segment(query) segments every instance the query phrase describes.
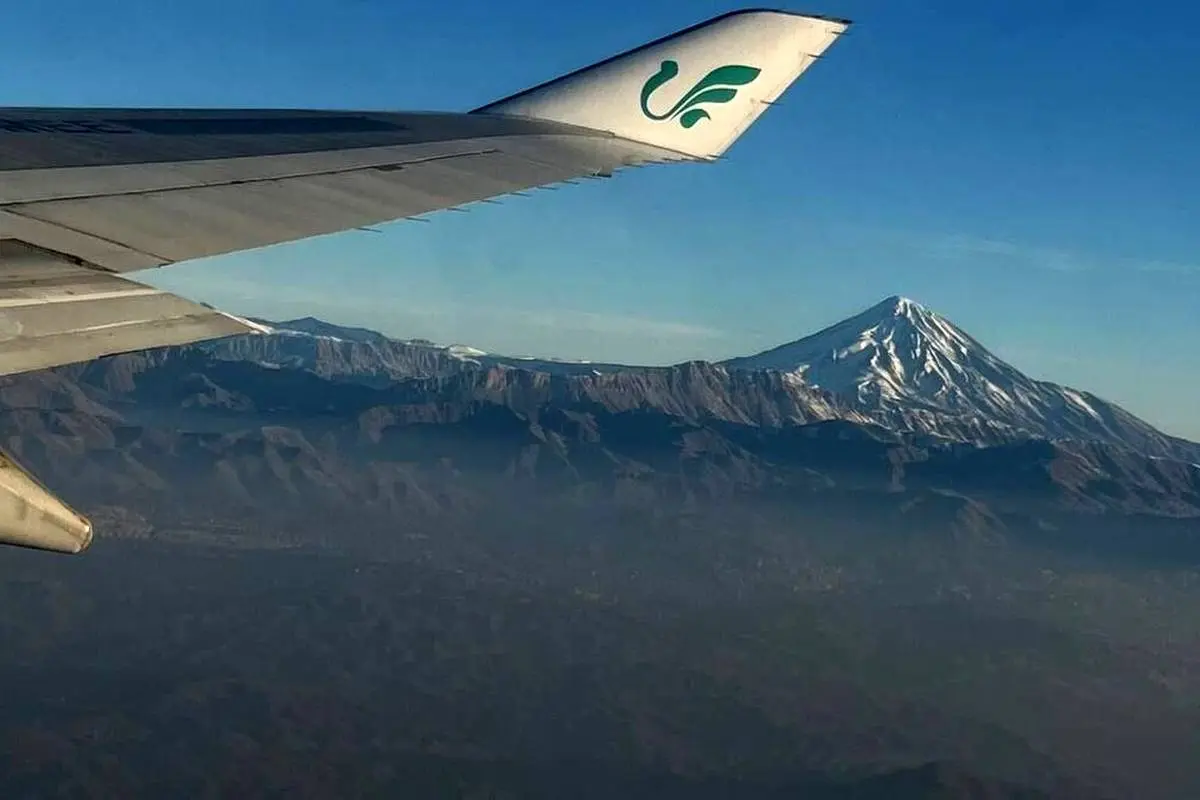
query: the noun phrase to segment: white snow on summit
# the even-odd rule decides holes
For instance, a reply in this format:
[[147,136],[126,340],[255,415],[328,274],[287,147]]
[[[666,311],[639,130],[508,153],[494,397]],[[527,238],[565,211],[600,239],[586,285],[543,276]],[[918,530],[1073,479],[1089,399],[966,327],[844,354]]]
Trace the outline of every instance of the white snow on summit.
[[1119,442],[1152,452],[1172,452],[1161,433],[1122,409],[1088,393],[1030,378],[1005,362],[944,317],[906,297],[892,296],[864,311],[803,339],[754,355],[723,362],[729,369],[778,371],[850,401],[856,407],[901,427],[935,429],[939,426],[1006,428],[1055,439],[1077,439]]
[[[1009,366],[952,323],[909,298],[894,296],[856,315],[804,339],[753,356],[729,360],[725,365],[737,369],[772,369],[802,377],[806,383],[870,404],[904,401],[946,408],[983,406],[1014,406],[1022,395],[1036,390],[1036,383]],[[1079,403],[1086,409],[1086,403],[1076,394]]]
[[450,345],[444,349],[451,357],[467,360],[487,356],[489,352],[465,345]]

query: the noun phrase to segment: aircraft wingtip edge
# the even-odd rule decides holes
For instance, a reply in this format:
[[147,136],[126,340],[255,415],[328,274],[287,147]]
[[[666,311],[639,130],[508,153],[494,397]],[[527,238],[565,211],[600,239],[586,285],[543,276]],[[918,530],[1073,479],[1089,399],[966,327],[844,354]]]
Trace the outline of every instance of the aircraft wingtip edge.
[[[723,154],[852,23],[844,18],[768,8],[746,8],[728,12],[504,98],[470,112],[511,116],[567,124],[705,161]],[[656,95],[665,84],[673,84],[665,93],[676,101],[666,102]]]
[[848,27],[853,25],[854,21],[847,18],[826,14],[779,8],[757,7],[746,7],[748,8],[737,9],[718,15],[696,26],[701,27],[728,17],[750,14],[762,13],[779,14],[843,25]]

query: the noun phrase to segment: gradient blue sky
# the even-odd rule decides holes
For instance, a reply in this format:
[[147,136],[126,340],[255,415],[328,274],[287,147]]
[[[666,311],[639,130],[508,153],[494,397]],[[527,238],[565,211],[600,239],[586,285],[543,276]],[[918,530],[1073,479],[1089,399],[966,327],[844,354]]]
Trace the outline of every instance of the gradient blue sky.
[[[956,0],[825,0],[797,9],[849,17],[858,24],[717,165],[650,169],[455,214],[185,265],[142,275],[144,279],[237,312],[278,318],[311,314],[405,336],[466,343],[497,352],[646,363],[746,354],[792,340],[897,292],[943,313],[1027,373],[1097,392],[1177,434],[1200,440],[1200,60],[1200,9],[1193,4],[1023,0],[969,4]],[[718,0],[459,0],[447,4],[392,0],[123,0],[118,4],[62,0],[6,8],[0,103],[8,105],[251,106],[464,110],[734,7]]]

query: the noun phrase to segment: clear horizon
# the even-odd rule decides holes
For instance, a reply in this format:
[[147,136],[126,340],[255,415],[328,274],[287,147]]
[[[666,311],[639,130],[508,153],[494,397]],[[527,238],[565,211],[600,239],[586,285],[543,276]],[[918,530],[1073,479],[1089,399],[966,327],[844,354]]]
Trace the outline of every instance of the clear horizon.
[[[1200,330],[1200,198],[1193,177],[1200,172],[1200,104],[1187,101],[1200,77],[1200,50],[1193,45],[1200,9],[1156,0],[1138,18],[1169,18],[1172,25],[1131,23],[1127,4],[1070,0],[1011,0],[1001,6],[960,7],[935,0],[900,7],[879,0],[830,0],[813,12],[854,19],[855,25],[717,165],[654,168],[431,218],[176,266],[138,278],[235,313],[279,319],[309,315],[403,337],[468,344],[491,352],[617,363],[665,363],[746,355],[803,337],[894,294],[909,296],[945,316],[1024,373],[1101,395],[1169,433],[1200,441],[1200,371],[1194,349]],[[744,4],[703,0],[623,0],[552,8],[533,0],[404,8],[379,0],[335,4],[316,0],[164,3],[128,0],[120,14],[82,0],[22,5],[7,14],[7,105],[468,109]]]

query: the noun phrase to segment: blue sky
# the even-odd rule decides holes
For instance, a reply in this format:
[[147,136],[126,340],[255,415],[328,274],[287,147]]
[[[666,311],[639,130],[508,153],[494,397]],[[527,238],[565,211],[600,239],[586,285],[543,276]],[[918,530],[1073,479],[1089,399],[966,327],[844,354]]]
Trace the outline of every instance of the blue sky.
[[[504,353],[652,363],[747,354],[799,337],[895,293],[909,296],[944,314],[1027,373],[1095,391],[1174,433],[1200,440],[1200,254],[1200,99],[1200,9],[1192,4],[1022,0],[969,4],[950,0],[826,0],[798,9],[852,18],[858,24],[717,165],[650,169],[453,214],[170,268],[142,278],[238,312],[280,317],[311,314],[404,336],[465,343]],[[715,0],[612,0],[549,4],[544,0],[458,0],[453,3],[411,3],[392,0],[124,0],[119,4],[61,0],[6,8],[1,102],[7,105],[256,106],[464,110],[737,6]]]

